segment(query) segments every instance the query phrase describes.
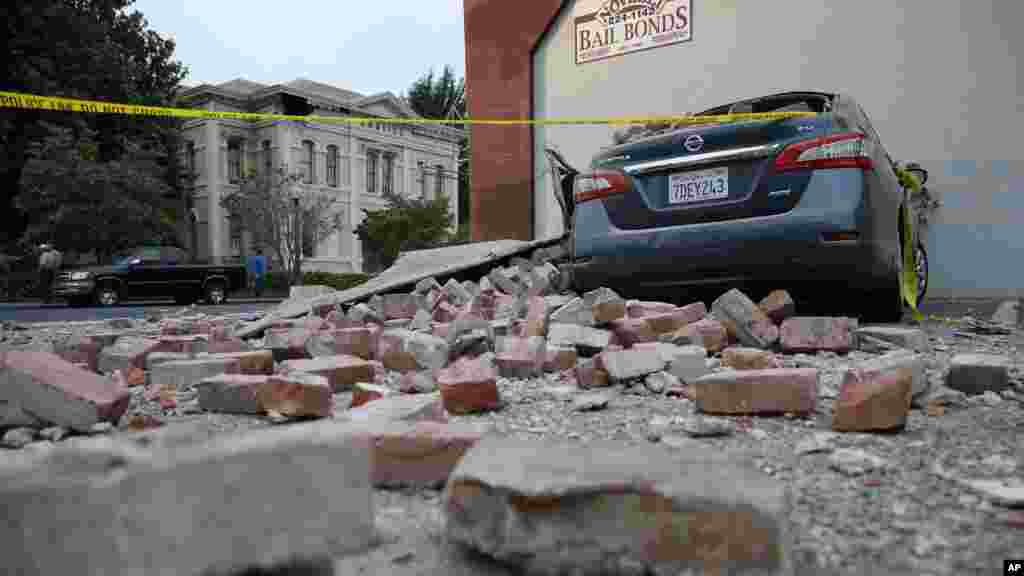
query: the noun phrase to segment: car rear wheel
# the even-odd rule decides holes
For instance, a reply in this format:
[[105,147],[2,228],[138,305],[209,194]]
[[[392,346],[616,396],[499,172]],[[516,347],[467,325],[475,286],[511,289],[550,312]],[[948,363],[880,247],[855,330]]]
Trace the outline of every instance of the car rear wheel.
[[223,282],[218,281],[214,281],[207,284],[205,291],[205,299],[208,304],[213,305],[219,305],[225,303],[227,299],[227,292],[226,287]]
[[95,297],[97,304],[108,307],[117,305],[120,301],[120,293],[117,285],[109,282],[97,286]]

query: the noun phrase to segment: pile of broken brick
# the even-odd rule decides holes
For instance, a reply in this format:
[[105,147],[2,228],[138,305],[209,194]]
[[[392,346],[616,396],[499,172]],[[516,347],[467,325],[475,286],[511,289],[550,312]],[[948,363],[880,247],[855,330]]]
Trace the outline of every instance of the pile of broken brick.
[[[708,306],[627,300],[605,287],[580,295],[559,291],[556,268],[524,262],[495,270],[478,282],[421,280],[410,294],[385,294],[351,306],[315,304],[304,317],[266,321],[256,326],[205,318],[164,319],[145,334],[109,333],[78,337],[58,344],[53,352],[11,351],[0,357],[2,426],[33,430],[45,438],[117,425],[129,408],[130,388],[145,387],[144,397],[170,411],[191,402],[199,411],[267,416],[276,421],[328,419],[294,426],[315,426],[304,437],[293,431],[287,441],[333,447],[343,437],[373,440],[352,459],[367,458],[370,464],[349,466],[345,482],[360,484],[356,470],[367,468],[367,486],[446,486],[447,535],[495,557],[546,568],[627,571],[628,566],[676,570],[694,561],[747,561],[775,570],[785,562],[784,491],[770,478],[729,462],[707,466],[717,455],[673,451],[654,445],[641,448],[604,445],[588,448],[492,437],[482,427],[446,423],[448,416],[502,410],[501,379],[550,376],[584,389],[611,386],[644,386],[653,393],[690,398],[701,413],[724,415],[809,415],[819,410],[819,370],[782,367],[785,354],[863,349],[884,353],[846,371],[832,409],[832,429],[842,432],[893,431],[905,426],[912,404],[928,403],[929,385],[925,370],[926,334],[908,326],[861,327],[853,317],[797,317],[792,297],[780,289],[757,304],[739,290],[729,290]],[[948,388],[967,394],[1001,392],[1009,386],[1008,362],[998,356],[955,356],[945,380]],[[579,534],[591,515],[617,516],[622,532]],[[700,534],[666,528],[688,513],[684,504],[699,499]],[[540,536],[529,526],[539,516],[565,529]],[[292,475],[276,492],[302,489]],[[231,460],[225,453],[212,451],[211,467]],[[341,392],[352,393],[350,406],[334,406]],[[601,498],[601,507],[583,502],[589,498]],[[279,428],[252,434],[268,438]],[[661,529],[651,531],[652,513]],[[259,453],[262,443],[244,444]],[[214,562],[199,553],[195,562]]]

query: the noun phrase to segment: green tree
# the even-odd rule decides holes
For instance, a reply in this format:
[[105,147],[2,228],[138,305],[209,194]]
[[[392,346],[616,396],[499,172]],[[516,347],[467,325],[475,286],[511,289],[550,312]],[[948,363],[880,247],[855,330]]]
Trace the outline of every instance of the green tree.
[[407,198],[393,194],[388,194],[384,196],[390,203],[390,208],[383,210],[364,210],[365,218],[356,230],[365,250],[364,257],[364,264],[367,270],[374,272],[385,269],[393,264],[400,252],[430,248],[448,236],[448,229],[452,224],[453,215],[448,211],[448,198],[443,194],[432,200],[416,198]]
[[[466,118],[467,107],[464,77],[457,80],[453,68],[445,65],[440,76],[436,76],[432,69],[415,81],[410,88],[405,98],[413,110],[423,118],[461,120]],[[459,237],[468,237],[468,231],[470,200],[469,192],[470,172],[470,145],[469,130],[465,129],[463,138],[460,143],[459,158],[459,220],[460,224]],[[462,127],[461,123],[453,123],[453,126]]]
[[[44,95],[163,105],[172,103],[175,91],[188,70],[173,58],[175,43],[151,30],[140,12],[128,10],[134,0],[34,0],[30,2],[9,2],[5,4],[3,31],[5,46],[4,73],[0,79],[0,89]],[[1,109],[0,114],[0,210],[5,212],[4,242],[19,238],[33,223],[23,208],[37,202],[33,199],[19,199],[25,191],[24,173],[34,150],[52,145],[53,125],[71,130],[71,141],[78,141],[86,131],[92,132],[90,145],[95,145],[96,160],[111,170],[126,155],[135,155],[140,148],[136,143],[167,122],[159,118],[76,114],[52,111]]]

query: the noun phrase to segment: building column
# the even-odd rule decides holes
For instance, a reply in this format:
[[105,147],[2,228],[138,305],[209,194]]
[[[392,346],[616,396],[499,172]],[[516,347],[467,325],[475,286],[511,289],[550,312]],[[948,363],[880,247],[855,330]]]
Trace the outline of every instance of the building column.
[[356,228],[362,223],[362,205],[361,201],[365,188],[365,159],[362,163],[355,160],[360,153],[358,140],[348,135],[349,140],[348,144],[351,155],[350,180],[351,186],[349,194],[350,199],[348,209],[350,244],[350,251],[348,255],[354,272],[363,272],[361,242],[355,232]]
[[209,119],[204,123],[205,155],[207,195],[207,205],[208,251],[211,261],[223,256],[224,250],[222,243],[223,224],[222,212],[220,204],[221,196],[221,164],[219,124],[217,120]]
[[451,231],[454,233],[458,231],[459,223],[459,217],[458,162],[458,148],[456,148],[449,163],[449,168],[454,174],[454,178],[445,177],[445,192],[449,197],[449,209],[452,215],[452,226]]

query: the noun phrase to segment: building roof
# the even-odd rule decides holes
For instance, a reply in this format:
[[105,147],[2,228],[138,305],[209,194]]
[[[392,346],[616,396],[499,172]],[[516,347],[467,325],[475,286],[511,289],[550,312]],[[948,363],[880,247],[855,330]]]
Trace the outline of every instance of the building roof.
[[356,100],[364,98],[364,95],[319,82],[312,81],[304,78],[298,78],[283,85],[300,91],[309,93],[328,100],[332,100],[340,104],[346,104]]

